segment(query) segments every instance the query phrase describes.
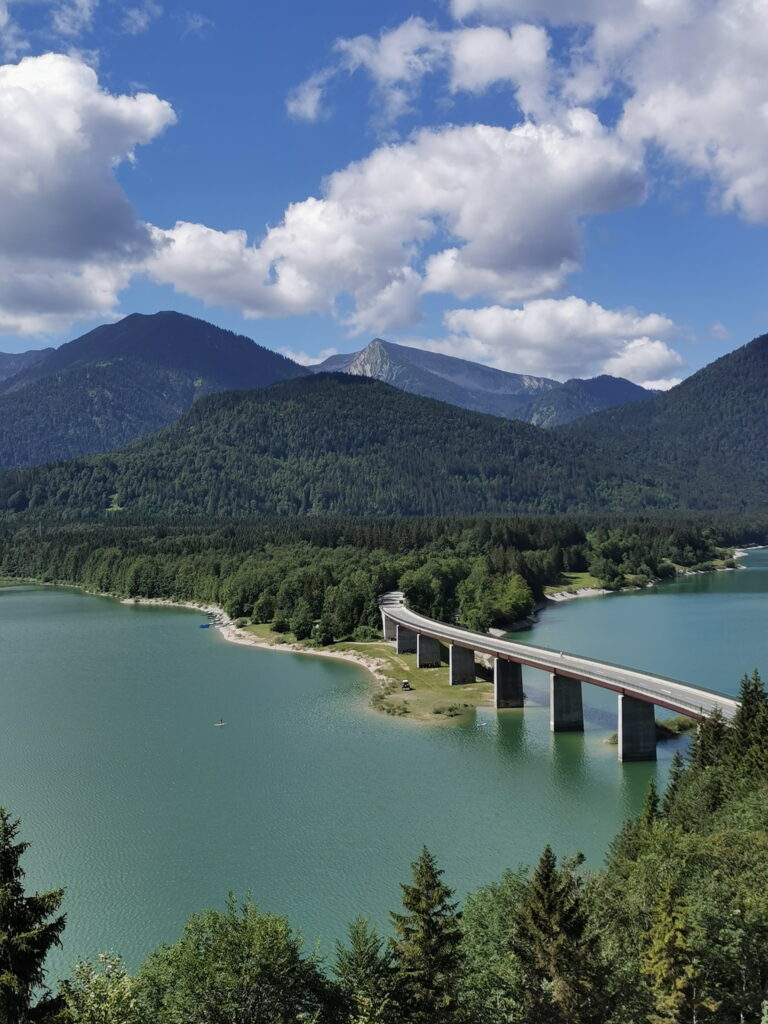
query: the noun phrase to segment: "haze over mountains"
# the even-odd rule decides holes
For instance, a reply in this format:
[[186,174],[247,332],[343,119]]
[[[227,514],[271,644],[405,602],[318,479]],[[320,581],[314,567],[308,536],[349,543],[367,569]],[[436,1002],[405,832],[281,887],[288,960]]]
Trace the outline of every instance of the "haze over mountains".
[[622,378],[602,376],[588,380],[573,379],[563,383],[548,378],[507,372],[466,360],[376,339],[360,352],[332,356],[309,369],[315,372],[340,372],[377,379],[410,393],[445,401],[463,408],[550,427],[565,423],[600,409],[648,397],[653,393]]
[[202,398],[171,427],[114,452],[51,466],[13,470],[0,475],[0,508],[69,518],[122,510],[136,514],[309,515],[444,515],[708,509],[737,509],[768,506],[768,334],[705,368],[671,391],[549,431],[517,421],[488,416],[403,392],[369,378],[338,374],[305,377],[246,392],[226,392]]

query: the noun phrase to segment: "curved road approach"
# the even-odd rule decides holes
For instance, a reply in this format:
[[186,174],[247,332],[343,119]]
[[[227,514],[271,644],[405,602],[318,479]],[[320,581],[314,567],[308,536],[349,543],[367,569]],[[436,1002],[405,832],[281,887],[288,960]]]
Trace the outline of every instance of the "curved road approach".
[[398,653],[417,653],[417,667],[435,666],[448,659],[451,686],[475,681],[475,652],[493,657],[495,707],[500,708],[522,707],[524,702],[522,683],[522,665],[530,666],[550,673],[550,726],[553,731],[583,731],[583,718],[581,684],[585,682],[615,691],[618,695],[618,755],[620,760],[654,760],[656,755],[655,705],[698,719],[706,717],[718,707],[726,719],[732,718],[738,707],[738,701],[721,694],[685,683],[564,652],[555,652],[446,624],[415,613],[405,607],[403,592],[389,592],[379,599],[385,638],[396,642]]

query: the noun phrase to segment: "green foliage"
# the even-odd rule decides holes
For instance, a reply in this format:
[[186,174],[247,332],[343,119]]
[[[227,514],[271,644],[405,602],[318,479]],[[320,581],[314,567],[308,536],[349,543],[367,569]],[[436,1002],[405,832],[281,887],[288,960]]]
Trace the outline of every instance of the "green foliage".
[[231,894],[225,912],[207,910],[190,918],[181,937],[173,946],[161,948],[151,955],[138,974],[136,989],[142,1013],[153,1024],[295,1024],[299,1019],[318,1021],[325,1019],[329,998],[329,989],[315,959],[303,956],[301,939],[284,918],[260,912],[249,898],[240,908]]
[[647,946],[642,955],[642,968],[649,980],[653,1002],[653,1012],[647,1017],[650,1024],[695,1024],[718,1009],[718,1003],[706,994],[701,972],[690,944],[683,906],[674,893],[671,885],[667,884],[662,890],[647,939]]
[[464,1015],[471,1021],[481,1021],[485,1024],[523,1024],[522,1007],[523,972],[515,952],[515,926],[516,916],[525,896],[528,884],[528,873],[526,869],[505,872],[500,882],[485,886],[468,896],[462,912],[462,950],[464,962],[460,986],[460,1001]]
[[751,777],[762,778],[768,777],[768,697],[758,671],[754,670],[751,675],[745,675],[741,681],[739,697],[740,705],[731,725],[728,752],[730,761],[738,766],[743,774]]
[[101,953],[95,965],[82,960],[75,965],[73,979],[63,982],[61,988],[65,1011],[63,1015],[63,1024],[143,1024],[139,1010],[134,981],[129,977],[121,958],[113,954]]
[[58,1005],[44,989],[45,973],[45,958],[52,947],[60,945],[60,937],[65,925],[65,916],[55,916],[63,900],[63,889],[27,895],[23,886],[24,873],[19,860],[30,844],[17,840],[20,822],[11,819],[5,808],[0,807],[0,1024],[27,1024],[45,1021]]
[[300,599],[297,603],[292,614],[289,625],[291,630],[299,641],[309,638],[312,633],[314,626],[314,621],[309,603],[304,599]]
[[336,956],[333,968],[346,1011],[352,1024],[396,1024],[400,1017],[398,1005],[397,978],[392,956],[385,943],[376,933],[367,919],[358,917],[349,927],[349,943],[346,947],[337,941]]
[[602,973],[599,957],[597,936],[590,931],[588,907],[583,891],[583,882],[575,871],[581,859],[558,866],[552,849],[547,845],[517,909],[512,948],[522,971],[521,1002],[529,1020],[545,1020],[554,1024],[601,1024],[604,1020],[603,995],[601,991]]
[[452,899],[453,893],[441,880],[443,872],[425,846],[419,857],[412,865],[412,884],[402,884],[404,913],[390,913],[395,932],[391,948],[394,963],[399,976],[401,999],[408,1024],[447,1024],[458,1019],[457,993],[461,960],[459,917]]

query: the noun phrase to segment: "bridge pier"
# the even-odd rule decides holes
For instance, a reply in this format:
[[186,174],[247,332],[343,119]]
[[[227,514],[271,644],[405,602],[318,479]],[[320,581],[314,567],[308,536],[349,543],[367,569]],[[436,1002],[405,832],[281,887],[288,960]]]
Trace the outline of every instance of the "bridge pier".
[[418,634],[417,639],[417,668],[436,667],[440,667],[441,655],[440,649],[441,645],[438,639],[422,634]]
[[620,761],[633,761],[656,760],[656,738],[655,709],[653,704],[622,694],[618,694],[618,757]]
[[449,682],[451,686],[466,684],[475,682],[475,670],[474,651],[452,644],[449,649]]
[[416,653],[417,649],[417,634],[412,630],[398,624],[396,628],[396,653],[400,654],[409,653]]
[[524,699],[522,677],[522,664],[495,657],[493,663],[494,703],[496,708],[516,708],[523,707]]
[[396,641],[397,637],[397,625],[382,609],[382,629],[385,641]]
[[552,673],[550,677],[550,728],[552,732],[569,731],[576,731],[583,732],[584,728],[583,722],[582,683],[578,680]]

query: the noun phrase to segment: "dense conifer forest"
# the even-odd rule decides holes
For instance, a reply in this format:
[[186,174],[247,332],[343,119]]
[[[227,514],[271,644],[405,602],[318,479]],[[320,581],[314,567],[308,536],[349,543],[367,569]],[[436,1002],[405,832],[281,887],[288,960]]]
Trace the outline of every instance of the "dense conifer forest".
[[535,867],[513,866],[498,881],[471,894],[460,908],[432,853],[423,848],[402,888],[402,907],[391,912],[389,934],[382,937],[364,916],[351,923],[348,937],[325,962],[303,948],[301,937],[287,920],[231,894],[223,910],[207,909],[191,916],[177,942],[155,950],[133,976],[116,954],[107,952],[95,963],[79,962],[69,979],[42,991],[44,956],[59,940],[65,921],[58,912],[62,891],[28,894],[24,888],[19,822],[0,810],[0,1014],[3,1024],[294,1024],[656,1024],[760,1024],[768,1014],[768,698],[757,671],[741,680],[741,708],[730,726],[716,715],[703,723],[685,761],[678,754],[664,795],[650,787],[641,815],[626,822],[611,845],[603,870],[586,875],[579,855],[559,861],[547,846]]

